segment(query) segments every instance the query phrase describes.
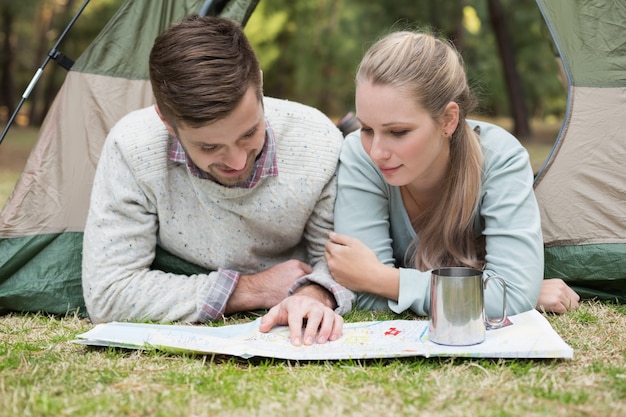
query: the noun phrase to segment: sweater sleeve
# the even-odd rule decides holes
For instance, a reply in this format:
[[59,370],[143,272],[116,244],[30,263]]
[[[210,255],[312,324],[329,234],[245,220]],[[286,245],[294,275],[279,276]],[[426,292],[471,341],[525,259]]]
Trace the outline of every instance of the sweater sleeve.
[[315,283],[325,288],[334,296],[336,303],[336,313],[343,315],[351,310],[355,294],[335,281],[329,271],[325,258],[325,244],[334,226],[334,208],[337,191],[336,172],[339,154],[343,143],[343,135],[329,119],[317,109],[298,103],[274,99],[266,97],[266,112],[276,135],[279,158],[284,155],[279,164],[279,170],[283,176],[289,180],[293,198],[297,199],[302,209],[307,215],[302,232],[302,242],[306,250],[306,260],[313,268],[313,272],[299,279],[289,290],[289,294],[293,294],[298,288],[309,283]]
[[307,243],[307,250],[313,266],[313,272],[306,276],[296,282],[289,292],[291,295],[298,288],[309,283],[315,283],[325,288],[334,296],[337,306],[335,310],[337,314],[343,315],[347,313],[351,310],[355,296],[353,292],[336,282],[331,275],[324,257],[325,247],[324,245],[328,237],[329,232],[333,230],[333,209],[336,196],[337,184],[335,175],[333,176],[322,193],[313,210],[305,229],[305,239]]
[[111,131],[102,151],[95,177],[88,217],[84,232],[83,251],[83,292],[89,316],[94,323],[110,321],[144,320],[168,322],[173,321],[201,322],[219,316],[223,313],[227,299],[236,286],[238,275],[225,271],[186,276],[151,269],[157,244],[158,216],[148,190],[141,187],[120,142],[124,137],[128,137],[138,122],[133,120],[133,124],[119,125]]

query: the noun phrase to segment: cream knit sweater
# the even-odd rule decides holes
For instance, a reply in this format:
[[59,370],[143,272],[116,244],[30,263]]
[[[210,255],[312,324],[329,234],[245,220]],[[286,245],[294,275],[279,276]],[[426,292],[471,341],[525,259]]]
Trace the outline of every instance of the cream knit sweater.
[[343,314],[351,309],[353,294],[332,280],[324,259],[324,245],[333,226],[333,209],[336,193],[335,172],[343,137],[329,119],[317,110],[294,102],[265,98],[265,113],[276,138],[278,176],[264,179],[252,189],[226,188],[214,182],[197,178],[190,174],[185,164],[175,163],[168,159],[170,137],[152,106],[124,116],[111,131],[102,150],[94,182],[89,213],[84,235],[83,270],[83,291],[88,313],[94,322],[136,320],[200,322],[208,319],[202,308],[217,303],[220,297],[216,272],[186,276],[150,269],[157,245],[185,260],[211,271],[221,268],[252,274],[289,259],[299,259],[314,265],[314,272],[304,279],[320,283],[334,293],[338,304],[337,312]]

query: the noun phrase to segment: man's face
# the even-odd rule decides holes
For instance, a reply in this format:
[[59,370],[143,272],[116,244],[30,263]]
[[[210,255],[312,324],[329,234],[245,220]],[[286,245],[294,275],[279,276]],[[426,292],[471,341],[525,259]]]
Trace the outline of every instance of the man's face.
[[[176,136],[192,161],[199,168],[207,173],[217,182],[225,186],[236,186],[245,182],[251,175],[254,169],[255,160],[262,150],[265,140],[265,122],[262,104],[257,98],[255,88],[249,88],[235,110],[228,116],[200,128],[178,127]],[[174,130],[166,123],[172,135]]]

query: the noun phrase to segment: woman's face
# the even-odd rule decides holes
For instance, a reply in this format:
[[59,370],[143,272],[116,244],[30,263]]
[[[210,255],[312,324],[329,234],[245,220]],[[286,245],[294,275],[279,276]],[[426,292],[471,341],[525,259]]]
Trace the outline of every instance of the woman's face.
[[411,183],[419,187],[439,184],[447,167],[449,152],[449,139],[443,136],[445,127],[437,123],[426,110],[417,104],[415,100],[394,86],[378,85],[367,81],[358,83],[356,91],[356,114],[361,126],[361,141],[366,152],[379,169],[388,183],[395,186],[403,186]]

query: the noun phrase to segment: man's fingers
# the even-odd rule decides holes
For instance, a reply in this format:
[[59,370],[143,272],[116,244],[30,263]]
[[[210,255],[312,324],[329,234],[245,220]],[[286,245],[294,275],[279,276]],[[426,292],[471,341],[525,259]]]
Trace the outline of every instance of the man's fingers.
[[290,331],[290,337],[292,345],[297,346],[301,346],[303,342],[302,343],[303,331],[302,333],[304,315],[300,314],[296,314],[292,313],[288,315],[288,324]]
[[[325,310],[321,321],[318,326],[317,333],[317,337],[316,341],[320,344],[326,343],[331,337],[333,330],[335,318],[336,314],[332,311],[328,310]],[[307,325],[305,333],[309,330]],[[314,328],[313,331],[317,331]]]
[[344,318],[332,311],[327,311],[319,329],[317,341],[319,343],[324,343],[327,341],[334,341],[340,338],[342,333],[343,323],[344,323],[343,319]]
[[309,312],[306,319],[306,325],[303,321],[299,322],[294,321],[293,326],[290,325],[290,332],[292,343],[296,346],[304,345],[308,346],[315,343],[322,344],[331,341],[337,340],[341,335],[343,324],[343,318],[331,310],[327,309],[322,311]]
[[278,316],[280,308],[280,305],[276,305],[267,312],[261,319],[259,330],[264,333],[269,332],[278,322]]
[[319,329],[324,320],[324,310],[316,310],[314,311],[310,311],[307,315],[307,319],[306,324],[303,335],[303,345],[312,345],[316,341],[316,337]]
[[292,296],[270,309],[261,320],[259,331],[267,332],[277,325],[287,325],[289,329],[291,342],[294,346],[311,345],[315,343],[323,343],[336,340],[341,336],[344,321],[342,317],[320,302],[305,296]]

